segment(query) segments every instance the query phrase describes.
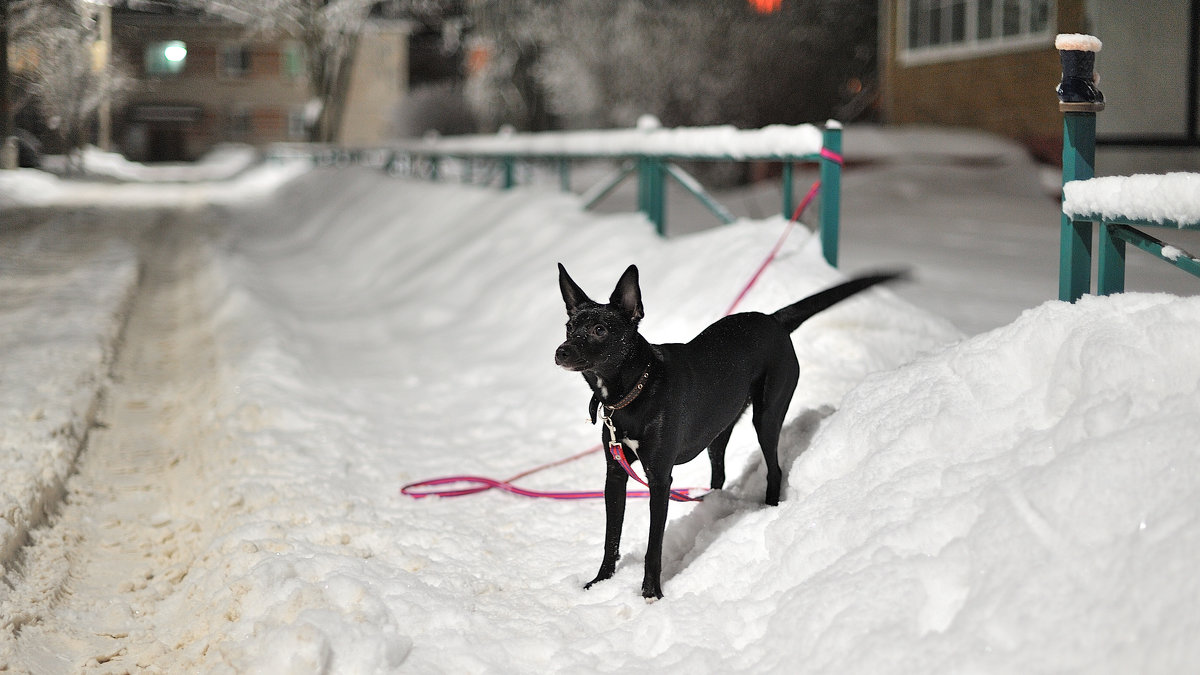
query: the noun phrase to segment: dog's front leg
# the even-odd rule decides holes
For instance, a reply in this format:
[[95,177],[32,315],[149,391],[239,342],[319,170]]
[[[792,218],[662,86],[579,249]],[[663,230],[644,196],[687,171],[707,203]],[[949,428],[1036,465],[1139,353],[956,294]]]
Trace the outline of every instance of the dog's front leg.
[[612,577],[618,560],[627,492],[628,474],[617,461],[608,456],[605,490],[606,523],[603,560],[596,576],[592,581],[586,584],[584,588],[589,588],[594,584]]
[[650,520],[648,544],[646,553],[642,594],[648,601],[663,598],[660,581],[663,538],[664,538],[670,496],[671,474],[669,469],[656,471],[647,466],[646,471],[650,494],[649,498]]

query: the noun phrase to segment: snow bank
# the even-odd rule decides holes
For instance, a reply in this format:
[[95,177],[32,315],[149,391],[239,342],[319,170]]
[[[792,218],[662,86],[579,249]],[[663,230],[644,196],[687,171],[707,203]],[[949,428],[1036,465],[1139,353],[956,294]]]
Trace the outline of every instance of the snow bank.
[[240,144],[221,144],[195,162],[149,165],[128,160],[118,153],[106,152],[92,146],[87,147],[82,154],[85,171],[91,175],[111,177],[120,180],[159,183],[228,180],[251,167],[259,161],[258,151],[252,146]]
[[[288,191],[284,212],[248,215],[223,270],[233,290],[222,319],[237,329],[224,348],[240,375],[237,424],[246,441],[220,503],[228,526],[189,574],[173,616],[163,616],[163,643],[190,645],[159,662],[186,669],[224,664],[236,670],[473,672],[744,671],[875,672],[1081,670],[1171,670],[1196,660],[1193,561],[1199,552],[1200,468],[1195,446],[1200,362],[1189,348],[1200,325],[1200,300],[1134,295],[1039,306],[1012,325],[944,349],[956,333],[882,290],[823,314],[795,334],[803,375],[783,437],[788,492],[780,508],[761,507],[764,479],[752,433],[740,428],[729,448],[730,487],[696,506],[673,505],[665,547],[665,600],[648,606],[638,595],[646,527],[645,504],[629,505],[623,560],[614,579],[583,592],[599,561],[603,517],[601,504],[537,502],[494,493],[461,500],[408,500],[396,492],[407,481],[458,472],[504,477],[589,446],[598,433],[586,420],[584,384],[550,364],[563,319],[553,262],[563,261],[586,291],[602,298],[629,261],[641,265],[649,336],[654,341],[684,340],[712,320],[773,241],[781,221],[750,222],[664,242],[639,217],[580,214],[572,197],[368,180],[337,186],[320,174]],[[803,233],[791,241],[749,300],[751,309],[770,309],[838,280]],[[604,473],[599,455],[523,480],[530,487],[595,489]],[[678,469],[677,484],[704,484],[704,460]]]
[[[136,253],[126,245],[110,242],[91,252],[63,253],[73,238],[61,230],[47,232],[45,238],[17,240],[0,261],[0,565],[7,566],[31,527],[40,523],[59,497],[91,421],[97,397],[106,380],[123,314],[137,282]],[[11,244],[17,237],[10,235],[0,240]]]
[[1086,297],[1075,305],[1052,302],[1024,314],[1017,322],[891,372],[870,377],[847,398],[791,472],[789,500],[763,534],[782,543],[768,549],[772,560],[782,560],[789,581],[780,585],[779,615],[807,618],[778,626],[803,636],[794,656],[835,669],[851,663],[861,671],[941,672],[1172,672],[1198,662],[1200,648],[1189,638],[1200,626],[1191,598],[1200,597],[1200,585],[1187,562],[1200,554],[1200,416],[1200,362],[1193,349],[1200,326],[1200,299],[1157,295],[1126,295],[1107,298]]
[[[595,649],[628,666],[657,638],[629,639],[653,627],[664,611],[703,626],[686,585],[689,525],[678,526],[668,543],[676,580],[666,582],[671,601],[649,608],[637,593],[646,527],[645,504],[630,506],[625,564],[612,582],[585,594],[581,587],[598,565],[603,516],[601,503],[544,503],[491,494],[460,501],[412,500],[398,494],[404,482],[458,471],[506,476],[594,445],[599,431],[585,422],[588,393],[580,378],[552,365],[564,318],[554,264],[563,261],[586,290],[605,296],[627,263],[642,265],[648,336],[659,341],[686,339],[718,316],[777,238],[783,221],[752,222],[666,242],[638,215],[602,216],[580,212],[576,197],[402,182],[363,172],[349,184],[341,173],[317,172],[288,188],[278,212],[245,212],[221,269],[230,286],[219,320],[229,327],[220,348],[237,380],[230,419],[238,463],[214,500],[213,522],[226,523],[158,617],[163,648],[149,660],[179,670],[210,670],[220,664],[239,672],[301,670],[455,672],[596,669]],[[957,331],[881,290],[813,320],[796,334],[806,377],[792,413],[804,429],[865,375],[957,338]],[[772,309],[842,278],[820,260],[819,243],[801,230],[747,300],[747,308]],[[729,450],[731,475],[751,473],[706,507],[746,516],[761,504],[764,487],[755,483],[753,432],[739,432]],[[598,455],[523,481],[533,487],[594,489],[603,482],[603,461]],[[680,483],[704,483],[704,461],[680,469]],[[698,577],[711,581],[728,576],[733,568],[717,566]]]
[[[205,167],[196,167],[197,172],[189,179],[181,178],[188,168],[150,167],[121,161],[122,170],[111,172],[135,180],[127,184],[85,179],[62,178],[46,172],[30,169],[0,172],[0,208],[7,206],[90,206],[94,205],[124,207],[198,208],[215,204],[223,205],[242,204],[269,196],[282,185],[310,169],[312,165],[306,160],[293,158],[286,161],[254,166],[224,179],[204,180],[198,177],[205,174]],[[224,175],[226,169],[218,169],[209,174],[214,177]],[[159,177],[160,183],[149,180],[151,175]],[[196,182],[167,182],[176,180],[192,180]],[[242,153],[231,151],[234,156],[242,157]]]
[[772,125],[757,129],[744,130],[731,126],[662,128],[639,123],[639,128],[631,129],[451,136],[403,145],[407,149],[417,152],[448,154],[464,153],[502,155],[510,154],[544,156],[568,155],[602,157],[615,157],[644,154],[699,158],[792,157],[817,154],[822,146],[822,131],[812,125]]
[[[564,319],[554,263],[562,261],[585,290],[602,299],[630,261],[641,266],[648,338],[657,342],[686,340],[720,314],[784,226],[775,218],[663,241],[639,215],[604,216],[580,212],[577,198],[525,189],[510,192],[396,181],[374,171],[316,171],[285,187],[268,205],[235,209],[211,273],[221,372],[230,389],[212,414],[223,435],[209,462],[229,468],[206,502],[206,544],[171,596],[138,616],[147,629],[128,640],[123,660],[172,672],[658,672],[675,667],[697,672],[1179,672],[1200,661],[1194,563],[1200,551],[1199,357],[1200,299],[1135,294],[1043,304],[1007,326],[962,342],[948,323],[912,308],[887,289],[869,292],[813,319],[794,334],[803,373],[780,445],[788,488],[779,508],[761,506],[765,480],[752,431],[739,427],[728,450],[729,487],[697,505],[673,505],[664,548],[664,600],[646,605],[639,594],[647,519],[643,502],[627,509],[622,561],[613,579],[583,592],[599,563],[604,517],[600,502],[539,502],[494,493],[458,500],[411,500],[398,494],[405,482],[457,472],[504,477],[594,445],[599,431],[586,422],[587,391],[579,377],[552,366]],[[842,278],[821,261],[817,241],[800,230],[747,299],[746,309],[771,310]],[[530,488],[593,489],[603,483],[603,460],[597,455],[521,480]],[[704,484],[708,475],[702,458],[675,473],[680,485]]]
[[1200,174],[1194,173],[1175,172],[1164,174],[1137,174],[1130,176],[1108,176],[1079,181],[1070,181],[1063,186],[1063,212],[1069,215],[1082,217],[1098,215],[1106,219],[1121,219],[1168,220],[1181,225],[1200,225]]

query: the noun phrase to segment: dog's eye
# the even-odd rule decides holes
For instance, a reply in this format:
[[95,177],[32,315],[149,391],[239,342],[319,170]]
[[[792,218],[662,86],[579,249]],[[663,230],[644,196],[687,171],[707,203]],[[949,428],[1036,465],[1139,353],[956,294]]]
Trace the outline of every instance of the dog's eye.
[[608,329],[603,325],[598,324],[593,327],[591,332],[594,337],[600,339],[604,339],[608,333]]

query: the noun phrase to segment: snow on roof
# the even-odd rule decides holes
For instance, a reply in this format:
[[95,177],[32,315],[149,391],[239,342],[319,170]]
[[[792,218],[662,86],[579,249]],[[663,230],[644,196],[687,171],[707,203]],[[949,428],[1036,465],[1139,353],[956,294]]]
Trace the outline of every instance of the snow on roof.
[[1200,173],[1175,172],[1164,174],[1137,174],[1130,176],[1110,176],[1066,183],[1063,188],[1063,212],[1071,216],[1099,216],[1105,219],[1167,220],[1184,227],[1200,227]]
[[696,127],[658,128],[651,124],[639,124],[639,128],[629,129],[524,133],[501,133],[493,135],[470,135],[432,138],[400,145],[403,149],[419,152],[453,155],[457,154],[543,156],[571,155],[614,157],[648,154],[696,158],[762,158],[795,157],[817,154],[822,146],[822,131],[813,125],[772,125],[759,129],[744,130],[730,125]]

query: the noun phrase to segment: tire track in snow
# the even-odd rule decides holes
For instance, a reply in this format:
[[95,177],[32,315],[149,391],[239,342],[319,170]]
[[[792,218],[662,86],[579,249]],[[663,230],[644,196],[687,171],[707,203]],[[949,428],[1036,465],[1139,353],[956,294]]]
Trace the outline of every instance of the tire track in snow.
[[144,268],[143,283],[133,303],[124,341],[114,364],[113,381],[102,400],[96,424],[78,461],[78,473],[67,482],[66,500],[51,525],[32,532],[32,544],[22,553],[21,573],[0,610],[0,672],[72,673],[96,667],[105,672],[141,672],[178,645],[163,645],[156,637],[157,611],[186,575],[195,556],[213,532],[207,493],[219,467],[223,439],[212,415],[221,392],[212,318],[212,284],[205,284],[216,227],[210,215],[171,215],[139,241]]

